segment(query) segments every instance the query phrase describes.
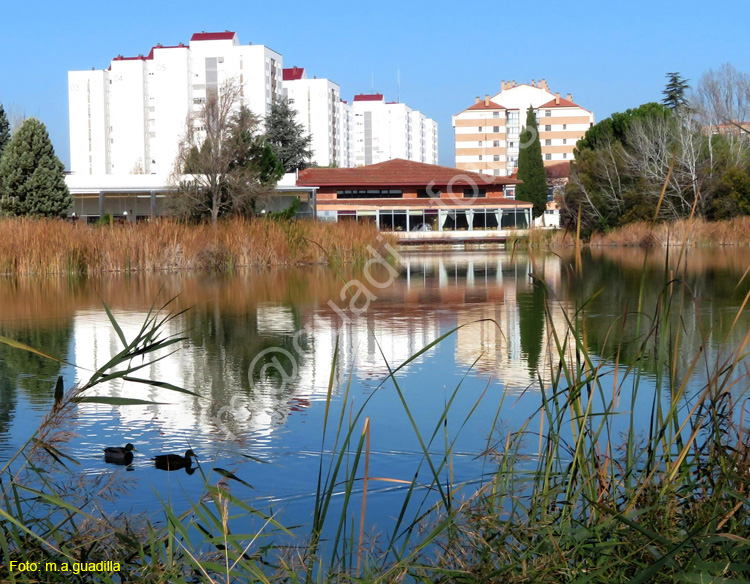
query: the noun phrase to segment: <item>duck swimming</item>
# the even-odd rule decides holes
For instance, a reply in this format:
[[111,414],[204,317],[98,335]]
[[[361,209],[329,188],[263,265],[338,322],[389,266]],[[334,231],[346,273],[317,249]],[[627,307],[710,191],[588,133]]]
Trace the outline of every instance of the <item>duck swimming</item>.
[[190,449],[185,452],[185,457],[175,454],[164,454],[155,456],[152,460],[153,460],[157,469],[168,471],[179,470],[184,468],[188,474],[192,474],[191,469],[194,473],[194,469],[192,469],[192,458],[197,458],[194,452]]
[[105,462],[120,465],[131,465],[133,458],[133,452],[138,452],[130,442],[123,447],[108,447],[104,448]]

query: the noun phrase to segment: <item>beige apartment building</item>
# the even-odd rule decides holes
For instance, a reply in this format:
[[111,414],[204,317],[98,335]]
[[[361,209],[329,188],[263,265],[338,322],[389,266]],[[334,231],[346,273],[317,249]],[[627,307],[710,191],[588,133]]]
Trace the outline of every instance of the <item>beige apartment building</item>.
[[536,112],[544,163],[550,165],[573,159],[573,151],[577,142],[594,123],[593,113],[574,103],[571,93],[565,99],[559,94],[550,92],[546,79],[518,85],[515,81],[501,82],[501,91],[493,96],[487,95],[482,99],[477,97],[475,103],[452,118],[455,135],[456,168],[498,176],[509,176],[516,172],[520,148],[520,135],[526,120],[526,112],[530,105]]

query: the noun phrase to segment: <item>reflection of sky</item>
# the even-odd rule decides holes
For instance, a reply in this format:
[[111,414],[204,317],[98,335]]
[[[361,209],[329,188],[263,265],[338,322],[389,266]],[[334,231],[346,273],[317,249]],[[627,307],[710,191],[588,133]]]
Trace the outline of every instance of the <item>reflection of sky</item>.
[[[542,256],[533,263],[525,256],[485,253],[409,255],[394,286],[376,293],[378,297],[359,318],[343,325],[336,311],[318,299],[289,304],[283,289],[276,300],[267,297],[244,313],[207,306],[228,331],[251,327],[243,339],[219,338],[215,344],[186,341],[176,353],[138,372],[138,376],[172,383],[198,393],[203,399],[153,387],[117,381],[97,388],[97,394],[165,402],[160,405],[115,407],[85,403],[78,408],[74,429],[78,434],[69,447],[88,473],[124,472],[102,462],[101,447],[133,442],[139,450],[131,477],[137,479],[126,497],[117,502],[117,510],[154,508],[155,491],[178,501],[199,496],[199,476],[156,471],[147,460],[156,453],[196,450],[202,462],[234,470],[257,488],[242,494],[262,502],[296,497],[289,513],[302,513],[314,492],[321,451],[331,449],[330,431],[368,402],[363,415],[371,417],[371,475],[410,481],[423,454],[392,380],[380,385],[389,371],[454,327],[463,327],[408,365],[395,376],[415,424],[424,438],[436,435],[430,449],[438,458],[475,409],[456,441],[452,466],[456,481],[475,479],[487,468],[476,457],[500,438],[491,431],[497,417],[505,430],[515,429],[539,408],[539,396],[524,347],[519,298],[532,292],[531,273],[559,291],[562,270],[558,256]],[[120,349],[119,340],[104,311],[87,307],[73,312],[73,338],[68,358],[88,369],[99,367]],[[296,368],[295,378],[282,386],[277,376],[248,377],[248,370],[258,349],[236,344],[259,339],[258,347],[282,348],[293,354]],[[10,439],[16,446],[41,416],[41,410],[32,410],[20,392]],[[113,310],[129,340],[140,328],[153,298],[143,298],[141,310]],[[550,380],[549,323],[541,320],[539,372],[544,381]],[[322,441],[326,399],[337,340],[338,348],[327,441]],[[557,330],[565,330],[564,306],[554,302],[549,317]],[[383,495],[372,502],[393,500],[399,490],[389,483],[372,484]],[[167,334],[178,334],[196,323],[185,316],[170,323]],[[445,429],[436,427],[443,410],[458,387]],[[218,428],[215,416],[221,406],[229,407],[220,419],[233,438]],[[308,331],[295,346],[293,339],[300,327]],[[239,455],[255,456],[272,464],[261,464]],[[75,380],[84,382],[89,372],[79,371]],[[65,370],[67,385],[72,381],[72,371]],[[536,445],[528,442],[527,451],[536,452]],[[306,521],[306,517],[297,515],[293,521]],[[424,466],[419,480],[427,480]]]

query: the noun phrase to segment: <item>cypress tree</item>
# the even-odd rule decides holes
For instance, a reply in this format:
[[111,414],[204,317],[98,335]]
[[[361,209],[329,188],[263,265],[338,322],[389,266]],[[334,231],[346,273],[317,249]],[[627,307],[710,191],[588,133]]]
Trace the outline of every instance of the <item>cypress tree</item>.
[[289,106],[288,99],[284,98],[272,104],[270,113],[266,118],[266,131],[265,136],[267,141],[273,148],[277,158],[283,166],[286,172],[293,172],[298,169],[302,169],[308,166],[312,153],[310,148],[312,136],[305,136],[304,127],[295,121],[295,111]]
[[27,118],[11,137],[0,160],[0,212],[12,215],[28,215],[54,217],[61,216],[72,206],[73,200],[64,181],[64,165],[56,156],[45,125],[35,118]]
[[518,160],[518,179],[524,182],[516,188],[516,199],[533,203],[533,216],[537,217],[545,212],[547,200],[547,178],[542,157],[541,146],[536,118],[533,108],[528,107],[526,124],[520,136],[520,143],[521,147]]
[[8,119],[5,111],[2,104],[0,104],[0,158],[6,145],[10,139],[10,127]]

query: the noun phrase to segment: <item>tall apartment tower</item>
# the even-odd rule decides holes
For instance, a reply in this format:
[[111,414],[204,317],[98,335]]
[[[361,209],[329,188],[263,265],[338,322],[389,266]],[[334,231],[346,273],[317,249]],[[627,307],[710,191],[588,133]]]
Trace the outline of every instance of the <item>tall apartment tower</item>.
[[167,174],[172,171],[180,138],[185,134],[187,117],[199,109],[206,99],[207,91],[220,88],[227,81],[232,80],[240,85],[244,104],[262,119],[270,110],[271,104],[282,95],[282,55],[262,45],[240,45],[236,33],[227,31],[216,33],[197,33],[192,36],[189,45],[163,46],[157,43],[146,56],[129,57],[117,56],[106,70],[72,71],[68,73],[71,170],[78,174]]
[[544,164],[549,165],[572,160],[576,143],[594,123],[594,114],[574,103],[570,93],[563,99],[559,93],[552,94],[545,79],[538,82],[534,80],[529,84],[518,84],[514,81],[501,83],[501,91],[493,96],[477,97],[475,103],[452,118],[455,135],[456,168],[494,175],[509,176],[517,170],[521,131],[525,123],[528,107],[535,108]]
[[349,167],[351,142],[347,126],[350,122],[344,109],[346,105],[341,100],[339,85],[327,79],[319,78],[308,79],[304,68],[292,67],[283,70],[283,83],[290,105],[296,112],[297,122],[302,125],[307,135],[312,136],[311,147],[313,154],[310,162],[318,166]]
[[407,104],[392,102],[386,103],[382,94],[360,94],[354,96],[353,104],[354,122],[354,160],[355,166],[374,164],[397,158],[437,165],[438,148],[437,123],[420,112],[412,109]]

